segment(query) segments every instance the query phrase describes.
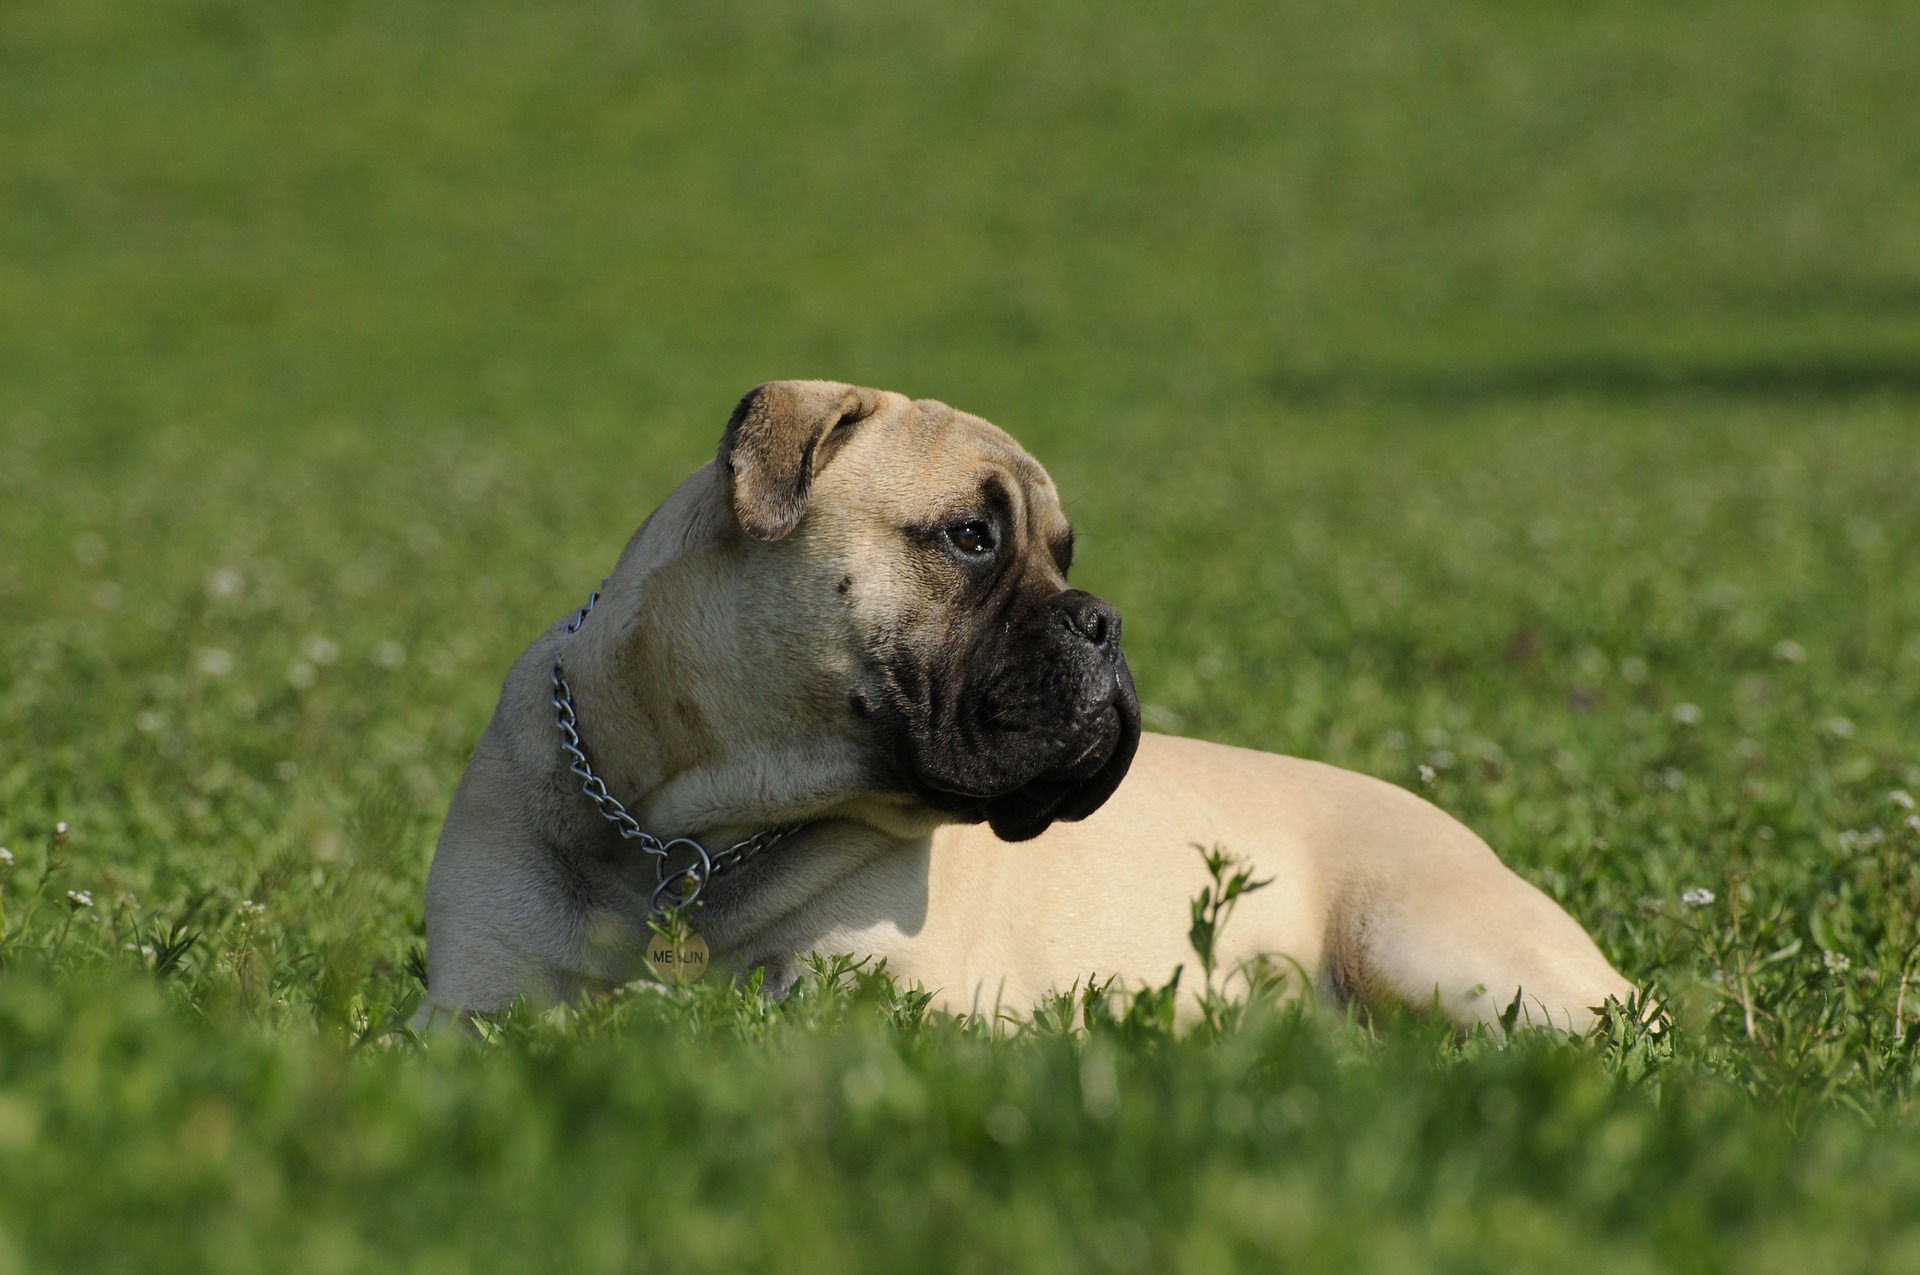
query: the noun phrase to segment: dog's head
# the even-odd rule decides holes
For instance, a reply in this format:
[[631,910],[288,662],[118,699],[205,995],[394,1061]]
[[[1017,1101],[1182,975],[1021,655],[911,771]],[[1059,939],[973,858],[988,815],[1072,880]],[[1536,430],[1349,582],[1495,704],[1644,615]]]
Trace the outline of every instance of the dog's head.
[[1005,840],[1031,839],[1054,821],[1084,818],[1109,798],[1127,771],[1140,737],[1139,707],[1120,640],[1121,618],[1109,603],[1068,585],[1074,536],[1048,474],[1005,431],[943,404],[829,382],[766,383],[748,394],[733,414],[718,454],[734,515],[753,552],[779,554],[782,603],[808,620],[794,627],[794,639],[819,649],[790,651],[787,657],[831,673],[839,701],[815,708],[869,748],[875,786],[908,796],[946,818],[986,822]]

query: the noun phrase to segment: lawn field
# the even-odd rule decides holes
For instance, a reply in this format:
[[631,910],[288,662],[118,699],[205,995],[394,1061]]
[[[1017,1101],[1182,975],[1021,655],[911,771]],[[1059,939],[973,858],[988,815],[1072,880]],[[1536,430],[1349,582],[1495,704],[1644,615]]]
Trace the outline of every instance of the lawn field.
[[[0,8],[0,1275],[95,1271],[1920,1271],[1920,45],[1920,8],[1871,3],[1307,4],[576,4],[11,0]],[[930,1015],[912,989],[833,965],[781,1004],[719,983],[499,1019],[485,1044],[416,1041],[402,1025],[420,995],[421,891],[440,819],[514,656],[601,580],[638,520],[713,449],[732,403],[761,379],[837,377],[943,399],[1004,424],[1052,470],[1080,533],[1075,582],[1117,603],[1149,727],[1328,760],[1416,789],[1465,821],[1590,928],[1613,962],[1670,1007],[1670,1031],[1456,1040],[1435,1022],[1263,1000],[1200,1030],[1174,1030],[1151,999],[1089,1023],[1065,1003],[1018,1029]]]

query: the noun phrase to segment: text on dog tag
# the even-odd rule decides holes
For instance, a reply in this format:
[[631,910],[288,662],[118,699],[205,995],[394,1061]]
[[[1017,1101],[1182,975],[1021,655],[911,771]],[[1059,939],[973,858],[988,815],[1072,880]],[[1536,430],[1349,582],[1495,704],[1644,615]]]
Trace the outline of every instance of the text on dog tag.
[[647,947],[647,961],[655,975],[664,982],[673,985],[690,983],[702,977],[708,968],[708,947],[704,938],[697,933],[687,933],[676,941],[672,936],[655,934]]

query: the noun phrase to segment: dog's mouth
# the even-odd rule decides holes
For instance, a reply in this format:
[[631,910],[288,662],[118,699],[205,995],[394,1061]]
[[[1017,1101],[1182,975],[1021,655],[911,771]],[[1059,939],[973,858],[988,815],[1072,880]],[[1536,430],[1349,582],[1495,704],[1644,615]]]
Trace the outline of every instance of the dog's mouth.
[[1138,746],[1141,728],[1138,700],[1123,656],[1115,660],[1109,700],[1080,718],[1081,724],[1057,750],[1036,765],[1030,762],[1018,772],[995,777],[1000,782],[956,784],[923,771],[916,776],[916,785],[929,805],[970,822],[987,822],[997,837],[1010,842],[1033,839],[1057,821],[1078,821],[1093,813],[1112,796],[1127,773]]
[[1100,735],[1083,756],[1058,776],[1044,775],[1020,788],[983,803],[983,815],[998,838],[1011,842],[1032,839],[1056,821],[1077,821],[1093,813],[1115,792],[1128,770],[1139,743],[1140,727],[1137,703],[1130,695],[1118,699],[1103,717]]
[[1005,841],[1035,838],[1055,821],[1084,819],[1111,797],[1128,770],[1138,745],[1141,725],[1137,696],[1120,640],[1121,618],[1108,604],[1082,591],[1054,588],[1018,614],[1001,611],[931,660],[923,648],[904,643],[875,648],[869,666],[871,692],[859,698],[873,724],[879,767],[891,777],[887,786],[910,793],[932,811],[970,822],[985,822]]

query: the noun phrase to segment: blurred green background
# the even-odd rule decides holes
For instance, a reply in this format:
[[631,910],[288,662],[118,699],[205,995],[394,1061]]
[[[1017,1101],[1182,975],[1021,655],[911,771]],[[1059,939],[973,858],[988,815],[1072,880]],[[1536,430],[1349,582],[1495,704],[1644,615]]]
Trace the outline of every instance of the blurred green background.
[[1284,424],[1355,393],[1453,405],[1556,396],[1637,401],[1684,391],[1743,400],[1913,393],[1920,150],[1911,128],[1913,54],[1897,6],[1635,5],[1585,12],[1522,5],[902,6],[616,5],[88,4],[9,4],[3,94],[8,407],[94,437],[171,424],[289,440],[322,428],[580,431],[569,443],[716,419],[741,387],[776,374],[820,372],[942,395],[1019,423],[1051,449],[1105,422],[1248,415]]
[[[844,1252],[879,1270],[967,1234],[980,1262],[1214,1267],[1273,1253],[1381,1270],[1502,1253],[1505,1270],[1613,1252],[1621,1269],[1915,1262],[1911,1222],[1919,830],[1897,798],[1920,786],[1920,9],[1883,3],[1094,5],[235,3],[0,2],[0,840],[17,859],[0,873],[0,1270],[80,1267],[177,1245],[204,1268],[454,1268],[463,1200],[483,1202],[502,1267],[554,1242],[584,1269],[621,1269],[638,1250],[618,1217],[674,1109],[763,1131],[694,1165],[813,1237],[785,1251],[731,1193],[651,1253],[693,1267],[717,1230],[739,1262]],[[486,1060],[411,1049],[392,1029],[414,994],[421,886],[441,814],[513,656],[598,581],[641,516],[712,450],[732,403],[761,379],[830,376],[943,399],[1006,425],[1051,468],[1082,534],[1076,582],[1118,603],[1150,726],[1323,758],[1416,787],[1473,825],[1675,1007],[1680,1029],[1655,1075],[1540,1050],[1459,1052],[1417,1027],[1287,1029],[1221,1050],[1123,1054],[1116,1083],[1155,1137],[1118,1152],[1093,1125],[1035,1115],[1024,1161],[980,1158],[999,1089],[1072,1105],[1092,1054],[997,1050],[846,1018],[743,1044],[705,1019],[545,1025]],[[922,1095],[821,1160],[818,1128],[783,1114],[875,1067]],[[568,1150],[609,1075],[643,1064],[672,1082],[620,1091],[596,1197],[568,1194]],[[912,1227],[928,1183],[1004,1238]],[[1346,1148],[1410,1139],[1420,1172],[1370,1179]],[[1151,1168],[1187,1159],[1219,1190],[1168,1193]],[[156,949],[173,926],[198,940],[151,990]],[[1477,1116],[1484,1093],[1520,1094],[1527,1127]],[[1286,1109],[1264,1125],[1219,1115],[1246,1093]],[[716,1066],[762,1077],[762,1099],[710,1087]],[[183,1212],[218,1220],[190,1244],[173,1233]],[[1607,1172],[1557,1172],[1604,1143]],[[1076,1248],[1080,1227],[1139,1239]]]

